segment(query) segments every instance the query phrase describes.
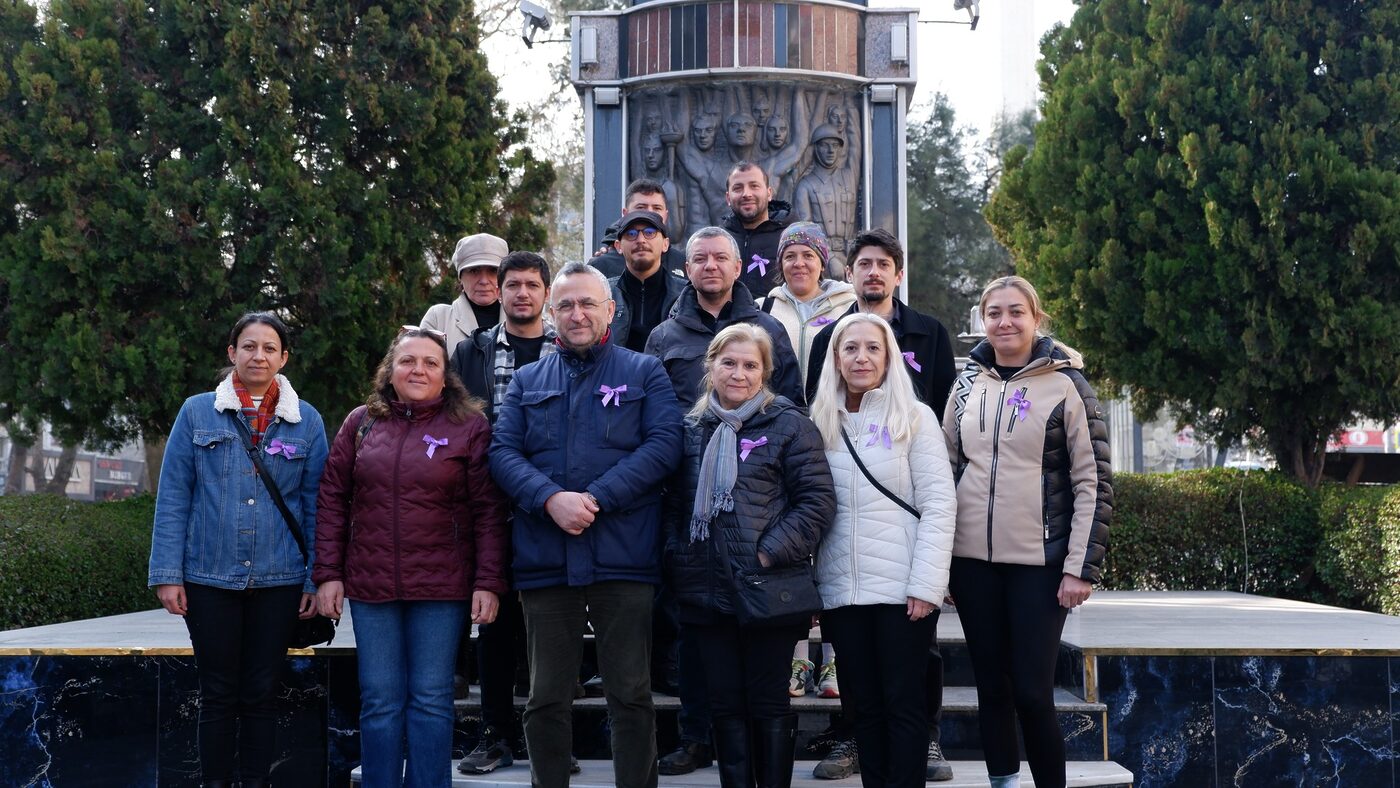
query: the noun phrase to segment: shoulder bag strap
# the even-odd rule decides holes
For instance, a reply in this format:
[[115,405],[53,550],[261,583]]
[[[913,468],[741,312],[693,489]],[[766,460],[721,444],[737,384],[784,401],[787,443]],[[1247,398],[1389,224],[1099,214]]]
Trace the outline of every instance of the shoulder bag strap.
[[849,453],[864,476],[876,489],[886,497],[917,518],[921,517],[920,512],[910,504],[897,496],[875,479],[860,458],[854,446],[842,428],[841,434]]
[[284,518],[302,555],[304,564],[309,558],[308,551],[297,520],[287,506],[280,491],[271,478],[264,465],[258,448],[252,444],[251,437],[246,424],[237,415],[231,415],[238,427],[243,446],[254,466],[258,476],[263,483],[274,503]]

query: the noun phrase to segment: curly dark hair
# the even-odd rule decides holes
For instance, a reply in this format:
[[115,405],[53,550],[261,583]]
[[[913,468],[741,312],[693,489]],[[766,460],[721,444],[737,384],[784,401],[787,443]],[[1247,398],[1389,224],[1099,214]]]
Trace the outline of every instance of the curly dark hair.
[[483,402],[470,394],[450,364],[445,339],[442,333],[416,327],[405,327],[391,342],[372,379],[372,389],[365,402],[369,414],[377,419],[392,416],[391,402],[397,399],[392,383],[393,363],[401,343],[408,339],[425,338],[434,342],[442,351],[442,364],[444,373],[443,410],[452,422],[461,423],[483,412]]

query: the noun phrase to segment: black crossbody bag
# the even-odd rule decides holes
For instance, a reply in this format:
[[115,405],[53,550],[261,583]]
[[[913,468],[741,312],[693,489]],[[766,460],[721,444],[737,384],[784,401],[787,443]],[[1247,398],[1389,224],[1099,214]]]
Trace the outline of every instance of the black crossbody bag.
[[[248,426],[238,417],[233,415],[233,420],[237,423],[244,448],[253,464],[256,472],[285,521],[300,551],[304,565],[309,564],[309,554],[297,520],[286,505],[282,495],[264,465],[259,450],[252,442]],[[309,619],[298,618],[289,646],[293,648],[302,649],[321,644],[330,644],[336,632],[337,621],[318,614]]]
[[874,478],[860,458],[853,444],[845,432],[841,429],[841,434],[850,454],[859,469],[876,490],[917,518],[921,518],[921,513],[913,506],[897,496]]

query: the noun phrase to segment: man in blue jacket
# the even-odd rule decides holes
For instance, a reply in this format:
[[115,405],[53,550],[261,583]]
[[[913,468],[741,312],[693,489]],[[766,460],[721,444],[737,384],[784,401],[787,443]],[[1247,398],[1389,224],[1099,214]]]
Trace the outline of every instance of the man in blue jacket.
[[587,622],[592,624],[611,722],[616,785],[630,788],[657,785],[655,720],[650,691],[651,608],[655,585],[660,582],[663,541],[661,483],[678,465],[682,440],[681,413],[670,381],[658,360],[611,344],[607,331],[615,310],[605,276],[584,263],[571,263],[561,270],[550,288],[560,351],[516,372],[498,413],[491,453],[492,476],[514,498],[513,572],[524,610],[532,685],[523,720],[534,786],[568,786],[572,704]]

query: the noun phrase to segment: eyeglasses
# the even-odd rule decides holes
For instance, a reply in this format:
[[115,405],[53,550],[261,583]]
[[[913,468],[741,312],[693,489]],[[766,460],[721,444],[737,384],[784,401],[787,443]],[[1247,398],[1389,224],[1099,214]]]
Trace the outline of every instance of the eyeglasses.
[[630,228],[622,232],[621,237],[631,241],[635,241],[639,235],[647,240],[653,240],[659,233],[659,229],[652,227],[646,227],[641,229],[634,228]]
[[601,302],[594,301],[590,299],[585,299],[577,302],[571,301],[561,301],[553,306],[553,311],[557,313],[566,314],[572,313],[576,307],[582,309],[586,312],[593,312],[599,309],[605,304],[613,300],[611,298]]
[[406,324],[401,326],[399,336],[409,332],[419,332],[428,334],[445,341],[447,336],[445,332],[437,330],[426,328],[416,325],[410,325]]

